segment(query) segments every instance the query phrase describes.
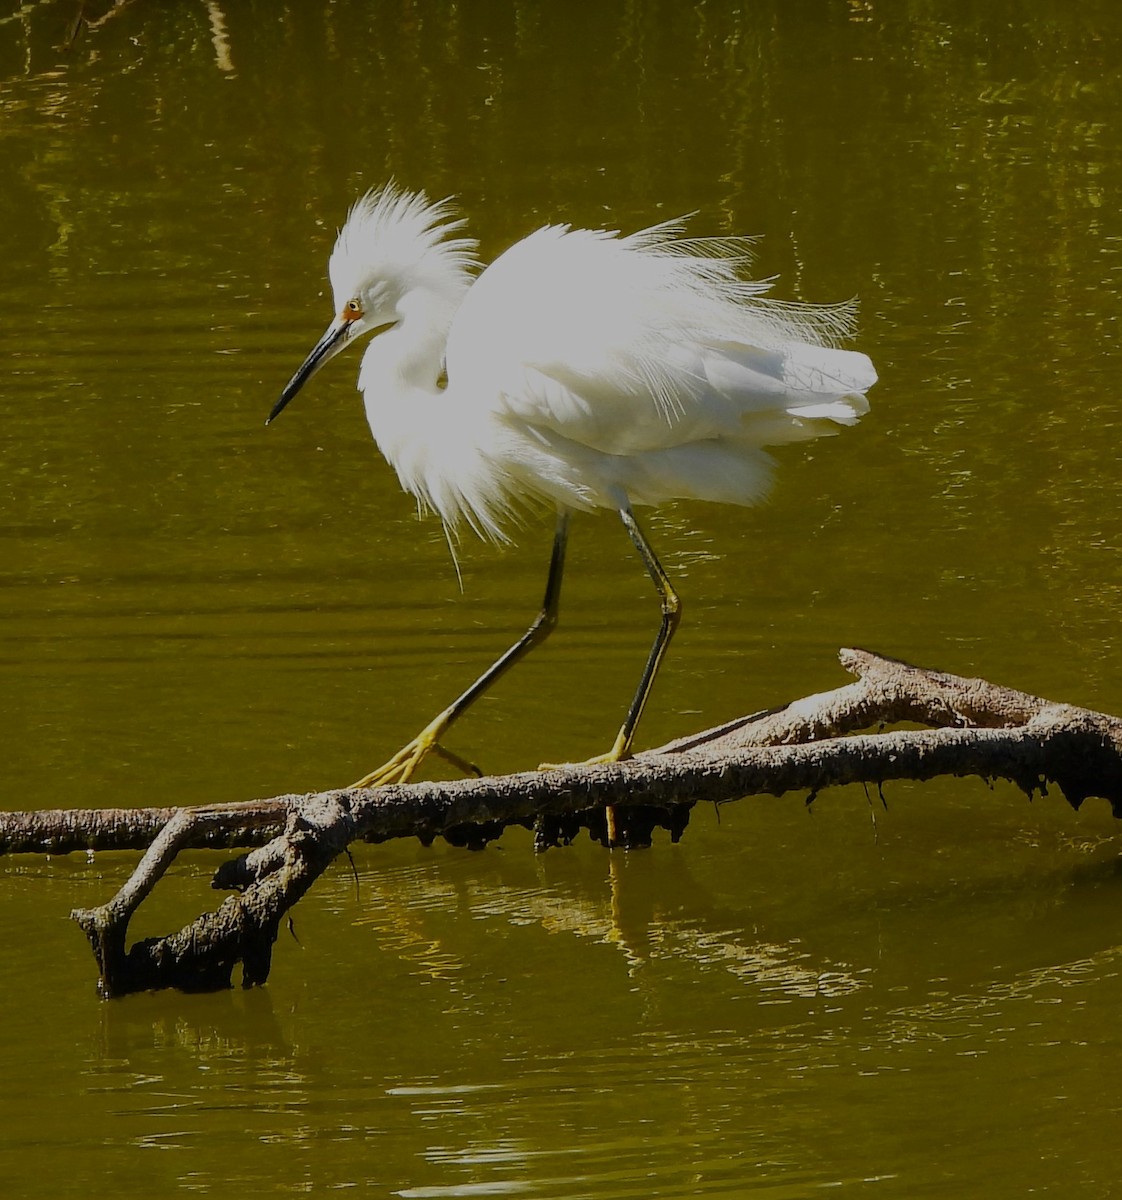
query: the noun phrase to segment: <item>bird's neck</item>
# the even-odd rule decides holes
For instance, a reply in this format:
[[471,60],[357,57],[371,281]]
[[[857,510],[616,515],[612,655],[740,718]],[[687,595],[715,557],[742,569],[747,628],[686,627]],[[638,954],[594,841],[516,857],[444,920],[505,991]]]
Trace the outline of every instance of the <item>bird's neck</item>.
[[368,423],[381,452],[395,470],[404,489],[417,498],[422,506],[436,512],[449,527],[464,519],[483,536],[502,539],[501,521],[506,508],[505,479],[495,472],[480,440],[488,435],[489,423],[480,424],[477,405],[443,380],[445,351],[452,322],[472,280],[466,272],[436,292],[413,291],[399,307],[400,321],[385,333],[373,338],[364,356],[360,377]]
[[370,406],[401,405],[411,393],[437,393],[440,389],[448,331],[466,289],[449,285],[441,288],[419,289],[409,294],[399,306],[400,321],[388,331],[373,338],[364,354],[358,386],[364,394],[372,425],[374,419]]
[[438,484],[431,476],[436,467],[433,446],[441,444],[450,402],[443,384],[444,358],[449,329],[462,296],[447,291],[439,293],[413,292],[399,310],[401,319],[394,327],[373,338],[364,355],[359,381],[369,426],[383,455],[396,471],[404,488],[446,516],[445,506],[434,492]]

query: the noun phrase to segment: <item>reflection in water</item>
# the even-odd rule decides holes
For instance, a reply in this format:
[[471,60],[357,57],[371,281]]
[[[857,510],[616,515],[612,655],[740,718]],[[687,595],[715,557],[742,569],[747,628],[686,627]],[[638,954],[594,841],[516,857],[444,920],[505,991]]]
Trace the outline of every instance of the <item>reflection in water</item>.
[[[892,1042],[897,1044],[953,1040],[970,1046],[969,1054],[984,1054],[1009,1040],[1010,1029],[1001,1024],[1011,1019],[1010,1013],[1027,1005],[1044,1006],[1066,1004],[1076,1009],[1082,1001],[1066,995],[1070,990],[1085,988],[1101,976],[1117,976],[1122,951],[1112,948],[1090,958],[1041,967],[1020,973],[1011,979],[990,981],[981,992],[963,994],[934,991],[929,1002],[904,1008],[893,1015],[888,1036]],[[1054,1025],[1043,1011],[1026,1023],[1035,1031],[1028,1039],[1042,1045],[1059,1045]]]
[[[109,1079],[118,1069],[150,1052],[157,1057],[181,1055],[207,1069],[216,1069],[224,1063],[249,1060],[277,1081],[297,1082],[298,1076],[290,1074],[294,1065],[294,1051],[278,1019],[268,988],[219,994],[211,1001],[172,993],[168,997],[141,996],[136,1004],[107,1005],[101,1006],[101,1040],[90,1068],[92,1075],[104,1074]],[[132,1084],[117,1078],[111,1086],[129,1088]]]
[[207,0],[207,9],[211,27],[215,58],[215,63],[219,70],[231,75],[235,70],[232,59],[228,24],[222,6],[213,0]]
[[[303,950],[285,941],[276,979],[266,990],[197,998],[158,994],[94,1008],[101,1031],[81,1070],[82,1090],[101,1114],[95,1136],[191,1157],[198,1165],[182,1175],[204,1191],[220,1185],[226,1142],[244,1180],[258,1178],[269,1147],[285,1146],[294,1185],[326,1177],[406,1195],[532,1194],[559,1198],[743,1194],[746,1177],[777,1195],[799,1196],[821,1185],[897,1180],[908,1174],[898,1153],[869,1152],[864,1170],[837,1170],[871,1118],[878,1128],[896,1104],[929,1122],[923,1099],[935,1082],[954,1096],[956,1136],[987,1114],[993,1087],[1051,1053],[1085,1073],[1070,1037],[1120,975],[1114,949],[1010,971],[958,971],[954,978],[924,980],[908,970],[900,996],[892,982],[916,916],[876,917],[877,902],[855,900],[879,931],[845,935],[846,922],[796,937],[776,936],[784,921],[773,907],[730,909],[720,898],[723,879],[694,877],[684,846],[625,857],[584,845],[534,858],[512,839],[477,855],[392,845],[361,849],[357,898],[351,870],[340,866],[297,914]],[[1010,919],[1010,938],[1025,906],[1037,925],[1086,927],[1091,945],[1097,916],[1114,908],[1120,877],[1111,863],[1057,876],[1051,906],[1024,875],[998,888],[922,898],[949,940],[978,941],[972,922]],[[725,875],[735,864],[727,855],[711,857]],[[964,1089],[956,1062],[976,1073]],[[839,964],[828,949],[835,944],[852,965]],[[85,867],[64,873],[73,888]]]
[[[620,855],[608,856],[608,881],[596,877],[587,888],[570,885],[507,886],[491,880],[457,887],[446,878],[444,862],[362,874],[360,888],[363,913],[355,922],[376,931],[381,950],[406,960],[413,971],[437,981],[463,971],[467,963],[450,937],[447,942],[426,924],[426,916],[446,917],[451,911],[459,921],[495,921],[515,927],[535,925],[549,935],[563,934],[615,946],[623,954],[630,976],[641,981],[643,968],[658,959],[722,970],[759,992],[759,1003],[778,1003],[784,998],[836,997],[856,991],[863,985],[857,976],[838,964],[814,964],[811,953],[798,945],[746,941],[743,930],[732,928],[705,929],[664,912],[663,898],[628,870]],[[688,865],[679,865],[674,890],[689,890]]]

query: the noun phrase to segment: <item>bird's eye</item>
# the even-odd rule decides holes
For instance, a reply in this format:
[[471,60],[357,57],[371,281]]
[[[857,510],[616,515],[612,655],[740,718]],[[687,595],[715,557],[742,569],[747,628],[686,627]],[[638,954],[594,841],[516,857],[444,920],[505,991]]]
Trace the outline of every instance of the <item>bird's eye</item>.
[[349,312],[357,314],[361,311],[360,305],[358,301],[353,299],[347,303],[346,307]]

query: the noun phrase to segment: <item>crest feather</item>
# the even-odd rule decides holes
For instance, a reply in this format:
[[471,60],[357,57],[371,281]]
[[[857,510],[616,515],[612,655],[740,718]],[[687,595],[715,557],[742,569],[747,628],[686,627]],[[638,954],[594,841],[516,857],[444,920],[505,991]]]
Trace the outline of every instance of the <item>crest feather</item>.
[[466,221],[458,216],[449,198],[433,202],[422,192],[409,192],[392,182],[364,194],[352,207],[338,236],[329,263],[329,275],[336,300],[356,295],[360,281],[371,274],[420,280],[430,273],[446,278],[449,269],[474,273],[480,269],[475,238],[452,236],[464,227]]

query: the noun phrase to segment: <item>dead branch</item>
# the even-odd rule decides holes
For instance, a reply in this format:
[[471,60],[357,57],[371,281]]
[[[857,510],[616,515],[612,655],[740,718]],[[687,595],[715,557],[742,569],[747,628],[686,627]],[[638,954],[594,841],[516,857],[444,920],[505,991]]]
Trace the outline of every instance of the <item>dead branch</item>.
[[[828,786],[967,775],[1011,781],[1029,796],[1054,784],[1076,809],[1088,795],[1103,796],[1122,816],[1122,720],[973,679],[926,670],[860,650],[842,650],[841,661],[857,682],[730,722],[618,763],[441,783],[424,783],[367,790],[351,789],[197,808],[0,814],[0,850],[12,853],[149,846],[129,881],[106,905],[73,913],[92,944],[105,996],[168,986],[197,991],[228,987],[240,961],[244,987],[265,982],[280,921],[341,851],[357,838],[377,842],[409,836],[480,848],[512,824],[532,828],[537,849],[569,842],[583,829],[606,844],[605,806],[615,808],[619,840],[628,848],[650,844],[655,827],[680,838],[694,803],[794,791],[813,796]],[[236,894],[177,933],[126,946],[128,921],[182,848],[237,846],[257,848],[219,867],[211,883]],[[862,732],[903,724],[926,728]]]

